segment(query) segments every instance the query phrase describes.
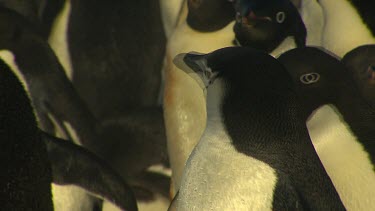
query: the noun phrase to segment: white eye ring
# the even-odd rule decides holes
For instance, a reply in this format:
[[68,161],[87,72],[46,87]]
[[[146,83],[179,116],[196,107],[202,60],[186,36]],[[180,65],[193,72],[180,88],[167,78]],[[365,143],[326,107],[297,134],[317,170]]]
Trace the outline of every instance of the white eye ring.
[[276,21],[279,23],[283,23],[285,20],[286,16],[284,12],[278,12],[276,15]]

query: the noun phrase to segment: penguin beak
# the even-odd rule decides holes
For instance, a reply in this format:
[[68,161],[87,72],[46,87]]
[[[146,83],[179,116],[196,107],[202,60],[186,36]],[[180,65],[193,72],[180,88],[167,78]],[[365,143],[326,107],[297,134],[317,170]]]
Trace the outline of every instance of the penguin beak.
[[250,10],[247,14],[248,15],[243,15],[239,12],[236,13],[236,21],[242,25],[247,27],[251,27],[255,26],[258,22],[263,21],[267,21],[271,22],[272,20],[271,18],[267,16],[261,17],[256,16],[254,12]]
[[185,72],[196,81],[201,88],[205,91],[209,84],[209,81],[205,75],[204,70],[205,72],[205,57],[204,59],[205,54],[203,54],[195,52],[191,52],[189,53],[185,53],[179,54],[174,58],[173,62],[176,66],[177,67]]

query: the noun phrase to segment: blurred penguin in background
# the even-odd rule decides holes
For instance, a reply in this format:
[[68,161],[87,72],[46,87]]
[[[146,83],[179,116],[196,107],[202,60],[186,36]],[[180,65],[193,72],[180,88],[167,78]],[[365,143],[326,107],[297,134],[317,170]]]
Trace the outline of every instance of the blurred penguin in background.
[[[49,38],[49,42],[62,63],[75,88],[99,122],[98,130],[99,136],[103,141],[94,146],[91,150],[107,161],[125,178],[142,193],[140,197],[150,199],[150,192],[158,192],[162,195],[166,195],[168,191],[163,191],[169,178],[146,170],[151,166],[157,164],[167,166],[167,157],[163,115],[159,98],[161,86],[161,71],[166,39],[162,23],[159,5],[159,1],[124,1],[118,0],[109,2],[103,1],[74,1],[66,0],[52,22]],[[60,7],[47,5],[46,7],[54,8]],[[48,20],[46,16],[44,20]]]

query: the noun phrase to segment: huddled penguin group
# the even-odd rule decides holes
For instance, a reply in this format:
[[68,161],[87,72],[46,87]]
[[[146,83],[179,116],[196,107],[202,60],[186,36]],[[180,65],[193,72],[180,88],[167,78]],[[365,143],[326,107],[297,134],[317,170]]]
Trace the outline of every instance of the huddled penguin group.
[[1,158],[6,161],[0,177],[0,201],[4,201],[2,210],[74,210],[91,211],[138,210],[143,211],[180,210],[375,210],[375,147],[373,143],[375,136],[375,16],[372,12],[373,3],[369,0],[154,0],[137,1],[63,0],[52,1],[40,0],[21,1],[0,0],[0,126]]

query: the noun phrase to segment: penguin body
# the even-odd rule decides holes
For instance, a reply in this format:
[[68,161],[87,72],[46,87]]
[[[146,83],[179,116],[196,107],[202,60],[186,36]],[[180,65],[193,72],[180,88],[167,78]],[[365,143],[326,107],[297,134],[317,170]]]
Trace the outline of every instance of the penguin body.
[[317,48],[309,47],[308,48],[294,49],[282,55],[278,58],[284,65],[294,79],[296,89],[304,106],[304,115],[307,120],[307,125],[311,139],[318,154],[326,170],[337,190],[344,204],[348,210],[368,210],[374,208],[375,204],[372,198],[375,188],[374,157],[374,148],[372,142],[374,136],[372,127],[375,123],[374,109],[366,102],[356,86],[353,79],[348,69],[340,62],[338,57],[331,53]]
[[[98,131],[100,137],[109,135],[112,137],[106,142],[97,144],[92,150],[99,155],[120,168],[127,166],[123,176],[127,176],[137,174],[146,169],[151,165],[164,162],[166,153],[164,128],[154,122],[163,124],[162,111],[158,101],[159,90],[161,85],[161,71],[162,59],[165,48],[165,38],[161,21],[159,3],[151,1],[145,2],[133,2],[117,1],[113,2],[71,1],[67,0],[54,22],[49,41],[64,65],[67,75],[72,81],[74,87],[99,122]],[[154,136],[148,136],[146,141],[144,135],[146,130],[151,130],[157,134]],[[140,156],[138,152],[142,153],[142,162],[134,163],[135,157]],[[150,149],[154,150],[151,156],[146,155]],[[159,151],[155,152],[154,144],[158,146]],[[124,150],[135,154],[124,153]],[[132,140],[131,143],[122,140]],[[119,148],[112,148],[115,144]],[[96,27],[100,24],[104,27]]]
[[[66,0],[54,20],[49,38],[49,42],[66,70],[66,74],[72,81],[74,87],[92,112],[99,123],[97,128],[98,135],[104,141],[96,144],[91,150],[111,164],[123,178],[131,178],[133,186],[141,186],[148,197],[149,190],[157,187],[144,187],[142,178],[138,179],[151,165],[166,164],[166,149],[164,125],[162,111],[158,98],[160,94],[162,60],[165,49],[165,37],[160,15],[159,1],[130,2],[117,0],[112,2],[98,1],[74,1]],[[147,181],[151,185],[155,183]],[[169,177],[165,176],[162,181]]]
[[132,2],[116,0],[111,2],[99,1],[69,1],[70,5],[66,29],[69,54],[72,67],[72,82],[78,93],[88,105],[90,109],[98,119],[103,120],[127,114],[127,110],[141,107],[156,106],[160,87],[161,75],[161,70],[166,40],[160,15],[159,1],[152,1]]
[[177,200],[177,210],[204,210],[212,208],[218,210],[303,210],[307,209],[316,210],[333,209],[344,210],[342,203],[312,146],[304,122],[300,117],[298,100],[292,90],[292,81],[287,72],[279,62],[269,55],[253,49],[236,47],[221,49],[205,55],[185,54],[176,59],[176,64],[194,78],[199,78],[197,82],[207,95],[207,127],[200,141],[190,156],[185,168]]
[[[194,29],[187,23],[186,16],[182,18],[185,21],[179,24],[169,40],[167,45],[165,79],[164,100],[163,106],[164,108],[164,115],[168,145],[168,152],[172,170],[172,196],[178,190],[180,178],[185,164],[192,150],[200,138],[204,130],[206,123],[206,109],[204,97],[198,85],[182,71],[175,67],[172,63],[172,57],[182,52],[196,51],[206,53],[223,47],[232,46],[235,35],[232,30],[234,22],[230,23],[222,29],[210,32],[201,32]],[[322,26],[322,14],[321,9],[315,1],[309,0],[303,2],[301,6],[302,11],[302,18],[307,21],[308,31],[320,31]],[[294,40],[288,36],[271,54],[275,56],[295,46]],[[313,44],[320,45],[320,40],[319,36],[307,36],[308,43]],[[204,7],[200,9],[210,9],[210,7]],[[187,14],[190,11],[186,11],[181,14]],[[204,10],[210,12],[211,10]],[[185,10],[189,8],[185,7]]]
[[374,24],[375,20],[372,15],[372,10],[373,2],[369,1],[341,0],[319,0],[319,3],[323,9],[325,23],[323,31],[323,47],[341,57],[342,57],[348,52],[358,46],[366,44],[371,44],[375,43],[375,28]]

